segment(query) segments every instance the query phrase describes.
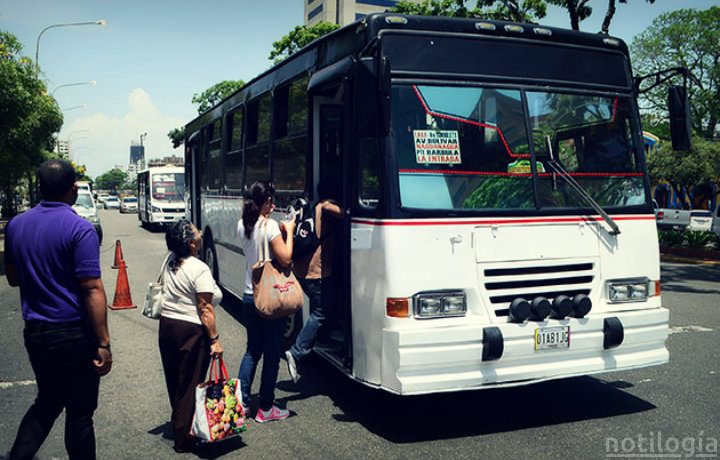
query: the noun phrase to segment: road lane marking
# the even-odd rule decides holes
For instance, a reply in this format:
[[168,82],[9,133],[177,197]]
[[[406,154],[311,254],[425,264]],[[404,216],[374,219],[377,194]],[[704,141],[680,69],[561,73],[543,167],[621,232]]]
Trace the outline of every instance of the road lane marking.
[[689,326],[671,326],[668,333],[671,334],[681,333],[688,332],[712,332],[713,329],[701,326],[687,325]]
[[37,381],[33,380],[23,380],[25,381],[7,382],[0,382],[0,389],[6,389],[11,388],[15,386],[24,386],[35,385]]

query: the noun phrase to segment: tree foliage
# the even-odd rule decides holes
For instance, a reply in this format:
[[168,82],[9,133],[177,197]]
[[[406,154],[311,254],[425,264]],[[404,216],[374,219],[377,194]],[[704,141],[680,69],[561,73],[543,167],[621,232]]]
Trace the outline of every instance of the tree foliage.
[[442,16],[487,19],[504,20],[518,22],[533,22],[545,17],[547,5],[546,0],[480,0],[473,2],[462,0],[425,0],[419,4],[408,1],[400,0],[391,11],[398,13],[431,16]]
[[102,190],[111,190],[116,191],[120,189],[126,182],[126,173],[119,169],[115,168],[108,171],[97,177],[96,178],[95,182],[97,189]]
[[16,190],[21,181],[27,181],[31,200],[34,201],[34,172],[37,166],[48,157],[54,144],[53,134],[59,131],[62,125],[63,118],[56,101],[49,95],[43,82],[37,78],[34,63],[27,57],[21,56],[22,47],[15,36],[5,31],[0,31],[0,185],[2,183],[3,213],[6,217],[15,214],[15,198]]
[[[692,129],[703,137],[708,139],[717,136],[720,113],[720,7],[715,6],[705,10],[684,9],[662,14],[655,19],[648,29],[634,39],[631,47],[634,68],[636,75],[648,74],[674,67],[686,67],[689,71],[688,87],[692,118]],[[649,113],[657,117],[664,116],[667,108],[667,86],[662,85],[644,94],[642,99],[643,105]]]
[[279,40],[273,43],[271,52],[268,58],[276,63],[280,62],[298,51],[316,39],[325,35],[339,28],[337,24],[325,22],[320,22],[310,27],[304,25],[296,27]]
[[213,85],[201,93],[193,95],[191,102],[197,105],[198,115],[203,113],[242,87],[245,83],[241,80],[225,80]]
[[184,127],[176,128],[172,130],[167,133],[168,138],[170,139],[174,148],[178,147],[184,143]]
[[683,200],[683,208],[688,209],[692,207],[686,192],[695,187],[717,182],[720,175],[720,143],[706,140],[696,135],[692,140],[692,150],[688,152],[679,152],[673,151],[670,141],[661,141],[655,151],[647,157],[648,170],[654,184],[665,182],[672,187],[676,195]]

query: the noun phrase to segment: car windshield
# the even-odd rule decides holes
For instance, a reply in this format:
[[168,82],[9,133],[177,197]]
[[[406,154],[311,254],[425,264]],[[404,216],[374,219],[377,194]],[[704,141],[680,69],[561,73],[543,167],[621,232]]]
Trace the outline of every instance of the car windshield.
[[152,175],[152,198],[156,200],[167,201],[183,201],[184,197],[184,173],[156,173]]
[[118,199],[115,197],[109,197],[104,201],[109,202],[118,202]]
[[[587,207],[576,191],[551,170],[546,144],[549,137],[555,158],[588,192],[602,206],[619,206],[646,203],[643,175],[636,159],[636,149],[632,140],[630,100],[625,98],[546,92],[525,92],[526,106],[521,89],[406,85],[394,85],[392,96],[392,140],[398,164],[401,202],[404,207],[423,209],[517,209]],[[536,158],[535,166],[539,185],[537,195],[534,189],[530,149],[532,144]]]
[[79,193],[76,201],[74,205],[75,207],[91,209],[94,208],[94,203],[90,194]]
[[123,199],[123,203],[135,203],[137,202],[137,198],[133,197],[129,197],[131,198],[125,198]]

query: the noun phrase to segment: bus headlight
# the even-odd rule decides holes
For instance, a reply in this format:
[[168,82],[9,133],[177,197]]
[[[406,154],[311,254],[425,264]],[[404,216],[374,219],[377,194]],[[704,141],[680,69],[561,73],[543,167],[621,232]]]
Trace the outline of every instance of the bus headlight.
[[636,302],[642,302],[647,300],[648,296],[648,288],[649,280],[646,278],[635,278],[637,279],[614,280],[606,282],[608,301],[611,303]]
[[151,206],[151,211],[154,212],[159,212],[157,213],[161,212],[161,209],[159,207]]
[[443,292],[435,292],[421,293],[417,294],[413,297],[415,314],[416,318],[431,318],[461,316],[465,315],[467,310],[465,293],[461,291],[445,291]]

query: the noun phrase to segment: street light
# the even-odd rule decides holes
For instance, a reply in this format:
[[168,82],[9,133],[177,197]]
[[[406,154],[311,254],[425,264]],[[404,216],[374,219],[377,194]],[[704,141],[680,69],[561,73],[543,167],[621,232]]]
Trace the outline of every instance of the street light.
[[146,137],[148,133],[146,132],[140,135],[140,145],[142,148],[143,144],[143,141],[145,137]]
[[36,44],[36,57],[35,61],[36,67],[36,76],[39,75],[39,52],[40,40],[44,32],[52,28],[73,26],[94,25],[106,26],[108,21],[104,19],[100,19],[100,20],[84,22],[68,23],[64,23],[51,25],[43,29],[38,36]]
[[96,80],[89,80],[91,81],[84,82],[80,82],[67,84],[63,84],[58,86],[51,92],[51,96],[54,96],[54,93],[59,89],[65,87],[73,86],[88,85],[96,86],[97,82]]
[[78,109],[83,109],[87,108],[87,104],[84,104],[80,105],[71,107],[59,109],[62,111],[66,111]]

